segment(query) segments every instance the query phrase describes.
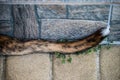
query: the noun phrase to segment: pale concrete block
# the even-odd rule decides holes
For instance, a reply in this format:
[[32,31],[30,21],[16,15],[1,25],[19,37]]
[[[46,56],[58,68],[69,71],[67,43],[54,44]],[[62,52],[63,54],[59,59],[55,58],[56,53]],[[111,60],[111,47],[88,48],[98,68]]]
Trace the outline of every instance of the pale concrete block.
[[6,67],[7,65],[6,72],[7,70],[6,75],[6,80],[50,80],[51,69],[51,65],[49,57],[49,54],[30,54],[32,55],[17,56],[11,56],[7,58]]
[[3,73],[4,67],[3,69],[4,65],[4,57],[0,55],[0,80],[4,79],[3,78]]
[[101,80],[120,80],[120,46],[114,46],[108,50],[104,48],[101,50],[100,56],[100,60],[101,64],[100,62],[101,70],[100,68],[101,72]]
[[54,70],[53,69],[54,80],[95,80],[97,79],[96,72],[96,54],[94,53],[92,54],[82,54],[78,56],[77,55],[73,55],[71,56],[73,60],[72,59],[72,63],[68,63],[62,64],[60,59],[58,59],[54,57],[54,61],[53,65],[54,64],[53,68]]

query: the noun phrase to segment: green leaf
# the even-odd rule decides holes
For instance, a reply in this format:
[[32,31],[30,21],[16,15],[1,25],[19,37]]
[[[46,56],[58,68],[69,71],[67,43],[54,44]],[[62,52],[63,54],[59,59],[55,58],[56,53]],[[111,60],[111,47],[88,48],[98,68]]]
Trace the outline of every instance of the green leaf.
[[108,51],[111,47],[110,43],[108,46],[107,44],[107,46]]
[[86,54],[90,54],[92,51],[93,50],[89,49],[85,51]]
[[62,57],[60,56],[61,54],[57,52],[55,52],[55,53],[56,57],[58,58]]
[[78,52],[80,51],[74,53],[77,55],[84,53],[82,52]]
[[93,49],[95,53],[96,51],[97,53],[97,48],[96,47]]
[[88,54],[92,54],[93,52],[93,50],[91,48]]
[[99,51],[102,47],[101,45],[98,45],[97,49],[98,48]]
[[72,62],[72,58],[70,57],[66,60],[70,63]]
[[66,60],[65,62],[65,59],[62,59],[62,64],[65,64]]
[[62,59],[65,59],[66,57],[66,55],[64,54],[62,54],[60,55]]

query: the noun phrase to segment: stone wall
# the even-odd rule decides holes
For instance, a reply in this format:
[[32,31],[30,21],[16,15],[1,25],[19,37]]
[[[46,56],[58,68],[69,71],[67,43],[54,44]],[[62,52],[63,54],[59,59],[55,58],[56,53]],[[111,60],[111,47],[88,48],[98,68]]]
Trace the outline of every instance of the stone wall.
[[[22,5],[0,4],[0,34],[3,34],[18,38],[19,39],[29,40],[32,39],[41,39],[54,40],[63,39],[74,40],[86,36],[101,27],[103,27],[103,24],[98,24],[98,22],[103,22],[101,23],[107,22],[108,18],[109,9],[109,5],[104,4],[102,5],[32,5]],[[120,50],[120,46],[116,45],[114,45],[108,50],[104,45],[101,50],[96,52],[92,52],[92,54],[81,54],[79,55],[71,54],[72,59],[72,63],[68,63],[62,64],[60,59],[56,58],[55,54],[49,53],[34,53],[29,55],[13,56],[8,56],[0,55],[0,80],[120,80]],[[120,41],[119,31],[120,27],[119,28],[120,22],[120,5],[117,4],[113,6],[113,11],[111,23],[111,32],[109,37],[108,38],[109,41]],[[93,26],[93,24],[96,24],[100,26]],[[82,24],[86,25],[87,26],[82,26]],[[66,56],[69,57],[69,55]]]
[[[6,4],[6,3],[9,4],[49,4],[47,3],[52,4],[57,4],[55,3],[60,4],[60,3],[65,4],[74,3],[79,4],[77,3],[81,4],[86,3],[84,4],[89,3],[87,4],[91,3],[90,4],[98,3],[96,4],[109,3],[107,4],[111,3],[111,0],[1,0],[0,2]],[[120,2],[119,0],[112,0],[112,2],[116,3]]]
[[[81,25],[79,24],[80,20],[85,20],[98,21],[102,21],[107,22],[108,18],[109,9],[109,5],[70,5],[6,5],[1,4],[0,7],[0,29],[0,33],[8,35],[13,36],[20,39],[36,39],[41,38],[50,39],[50,36],[53,40],[53,35],[60,38],[64,38],[64,36],[60,37],[61,36],[54,33],[52,32],[54,31],[58,33],[58,32],[62,34],[63,32],[63,35],[65,31],[61,30],[65,28],[65,26],[68,26],[68,28],[66,28],[66,33],[68,33],[68,35],[66,37],[69,35],[80,37],[79,35],[83,31],[78,31],[72,30],[71,34],[70,33],[70,29],[73,28],[73,30],[76,26],[76,30],[82,30],[77,26]],[[120,5],[114,5],[113,10],[111,25],[111,34],[109,38],[110,40],[119,41],[120,39],[118,34],[119,34],[120,17],[119,12],[120,14]],[[91,29],[88,28],[88,30],[94,30],[94,27],[91,27]],[[61,29],[56,28],[56,26],[59,26]],[[80,33],[79,34],[75,34],[76,32]],[[74,24],[73,26],[70,24]],[[73,34],[74,34],[76,35],[71,35]],[[55,23],[57,22],[58,24]],[[90,33],[85,33],[88,34]],[[77,37],[72,37],[75,38]],[[48,37],[45,37],[46,36]]]

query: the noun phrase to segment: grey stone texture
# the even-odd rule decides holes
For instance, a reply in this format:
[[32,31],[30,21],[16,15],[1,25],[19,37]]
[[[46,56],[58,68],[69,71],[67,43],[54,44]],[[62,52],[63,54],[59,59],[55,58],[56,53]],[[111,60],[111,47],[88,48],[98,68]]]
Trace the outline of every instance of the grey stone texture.
[[112,20],[120,20],[120,5],[113,5],[113,9],[112,16]]
[[[88,3],[97,2],[110,2],[112,0],[2,0],[2,2],[6,2],[15,3],[19,3],[19,4],[24,2],[25,3],[33,3],[34,1],[34,3],[38,2],[36,3],[41,2],[41,3],[44,2],[51,2],[49,3],[54,2],[82,2],[86,3],[90,2]],[[114,0],[114,2],[119,2],[119,0]]]
[[30,54],[32,55],[17,56],[10,56],[7,58],[6,67],[6,80],[50,80],[51,76],[50,78],[51,70],[51,63],[49,58],[49,54]]
[[101,76],[101,80],[120,80],[120,46],[114,46],[112,47],[108,50],[104,48],[101,50],[100,57],[100,64]]
[[6,5],[8,4],[4,5],[6,4],[0,4],[0,20],[10,20],[11,16],[10,5]]
[[41,38],[44,39],[52,40],[67,39],[71,40],[75,39],[74,40],[79,38],[79,39],[91,34],[92,33],[98,29],[102,27],[106,27],[106,23],[100,21],[96,21],[82,20],[77,20],[61,19],[42,19],[41,30]]
[[85,55],[87,54],[82,54],[78,56],[79,55],[71,55],[72,59],[72,63],[69,63],[67,62],[64,64],[61,63],[61,60],[55,57],[54,56],[53,63],[53,70],[54,68],[53,72],[54,80],[97,80],[96,69],[96,60],[95,62],[96,58],[96,54],[94,52],[93,54],[89,54]]
[[64,0],[67,2],[81,2],[86,3],[99,2],[110,2],[110,0]]
[[[47,0],[47,2],[63,2],[63,0]],[[43,0],[43,1],[44,1],[45,0]]]
[[107,20],[108,19],[109,5],[70,5],[69,7],[68,5],[68,10],[69,14],[68,12],[68,18],[72,19],[76,19],[89,20],[98,20],[96,21],[100,20],[104,21],[102,20]]
[[6,21],[1,21],[0,24],[0,34],[4,34],[7,35],[12,36],[12,30],[14,29],[12,29],[10,21],[4,22]]
[[66,18],[66,6],[64,5],[37,5],[37,11],[39,18],[44,18],[42,19],[46,18],[44,19],[58,18]]
[[111,26],[111,30],[110,28],[111,31],[108,38],[110,42],[111,41],[120,41],[120,24],[118,24]]
[[111,30],[110,28],[111,32],[108,38],[109,38],[110,41],[120,41],[120,5],[113,5],[112,19],[111,22]]
[[117,2],[116,3],[120,2],[120,0],[113,0],[113,2]]
[[10,1],[14,3],[15,2],[19,3],[22,2],[20,3],[27,2],[37,2],[35,1],[40,2],[42,2],[44,0],[12,0]]
[[32,5],[13,5],[12,9],[13,15],[14,19],[13,17],[14,21],[14,34],[16,38],[23,39],[35,39],[39,38],[39,26],[37,22],[35,13],[34,8],[34,6]]

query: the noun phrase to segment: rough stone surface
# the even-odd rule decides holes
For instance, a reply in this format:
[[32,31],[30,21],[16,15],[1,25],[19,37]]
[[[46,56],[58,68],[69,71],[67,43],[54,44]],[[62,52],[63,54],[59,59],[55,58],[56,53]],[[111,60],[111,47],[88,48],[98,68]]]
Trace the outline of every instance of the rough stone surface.
[[63,2],[63,0],[47,0],[47,2]]
[[0,55],[0,80],[3,80],[3,67],[4,63],[3,65],[4,61],[4,57]]
[[0,4],[0,20],[10,20],[11,15],[10,6],[11,5],[8,5]]
[[15,3],[13,2],[20,3],[24,3],[29,2],[27,3],[31,2],[29,3],[36,2],[42,2],[44,0],[11,0],[11,2]]
[[112,16],[112,20],[119,20],[120,22],[120,5],[114,5],[113,8]]
[[68,10],[69,14],[68,12],[68,18],[76,19],[89,20],[107,20],[108,19],[109,5],[70,5],[72,6],[68,6]]
[[62,64],[60,59],[54,57],[53,66],[54,71],[53,69],[54,80],[95,80],[97,79],[96,72],[96,60],[95,62],[96,58],[96,54],[95,53],[88,55],[84,54],[77,56],[79,55],[74,55],[70,56],[72,57],[72,63],[68,63]]
[[33,5],[14,5],[12,11],[13,9],[14,23],[14,34],[16,38],[17,38],[24,39],[22,38],[29,39],[35,39],[39,38],[39,28],[36,18],[35,14],[34,7]]
[[[114,30],[112,27],[111,29],[111,33],[109,35],[108,40],[111,41],[120,41],[120,26],[119,28],[120,24],[118,25],[114,25]],[[117,26],[118,26],[118,27],[117,28]]]
[[63,39],[68,39],[70,40],[75,39],[82,38],[92,33],[101,27],[106,27],[106,24],[102,22],[96,21],[90,21],[84,20],[86,21],[82,20],[76,20],[60,19],[44,19],[42,20],[41,29],[41,38],[46,39],[54,40]]
[[111,50],[108,50],[104,48],[101,50],[100,56],[100,60],[101,64],[100,62],[101,70],[100,68],[101,72],[101,80],[120,80],[120,46],[113,46],[113,47],[109,49]]
[[[2,0],[2,2],[7,2],[20,3],[18,4],[25,2],[23,3],[29,2],[27,3],[31,3],[35,2],[33,3],[38,2],[36,3],[41,2],[88,2],[86,3],[91,2],[89,3],[94,2],[110,2],[110,0],[101,0],[103,1],[99,0]],[[119,0],[114,0],[114,2],[119,2]]]
[[108,38],[109,38],[110,41],[120,41],[120,5],[114,5],[113,8],[112,16],[111,25],[111,30],[110,28],[111,32]]
[[6,22],[2,21],[1,23],[0,21],[0,34],[11,35],[12,35],[12,28],[10,22]]
[[110,32],[111,30],[109,37],[107,38],[111,41],[120,41],[120,21],[118,20],[112,20],[111,25]]
[[49,56],[49,54],[30,54],[32,55],[17,56],[11,56],[7,58],[7,60],[6,64],[7,62],[6,69],[7,67],[6,72],[7,70],[6,75],[6,80],[50,80],[50,74],[51,72],[50,67],[51,69],[50,65],[51,67]]
[[50,18],[48,19],[55,18],[66,18],[66,6],[64,5],[37,5],[37,10],[39,18]]
[[81,2],[88,3],[91,2],[89,3],[96,2],[110,2],[110,0],[67,0],[65,1],[76,2]]
[[[51,2],[51,0],[11,0],[11,2],[15,3],[13,2],[20,3],[24,3],[22,2],[26,3],[39,2]],[[59,1],[61,0],[57,0],[55,1]]]

